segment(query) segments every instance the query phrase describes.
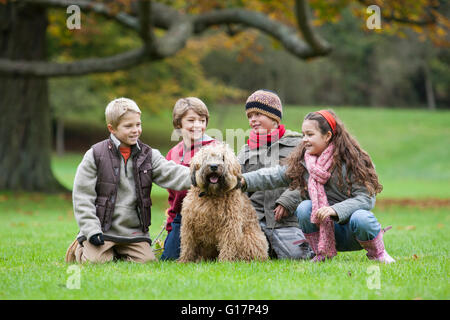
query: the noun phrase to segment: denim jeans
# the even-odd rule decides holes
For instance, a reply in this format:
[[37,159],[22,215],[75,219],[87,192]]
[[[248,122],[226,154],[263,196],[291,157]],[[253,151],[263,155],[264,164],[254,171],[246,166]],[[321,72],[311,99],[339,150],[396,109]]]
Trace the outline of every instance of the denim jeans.
[[160,259],[161,261],[168,260],[175,260],[179,258],[180,254],[180,243],[181,243],[180,239],[181,223],[182,219],[180,214],[177,214],[171,224],[172,229],[167,236],[165,240],[164,247],[164,251]]
[[[334,223],[336,246],[337,251],[352,251],[361,250],[362,248],[357,240],[364,241],[371,240],[375,238],[381,230],[381,226],[372,212],[364,210],[356,210],[351,216],[348,222],[345,224]],[[295,212],[298,219],[300,227],[305,234],[316,232],[319,230],[316,224],[311,223],[312,204],[311,200],[305,200],[300,203]]]

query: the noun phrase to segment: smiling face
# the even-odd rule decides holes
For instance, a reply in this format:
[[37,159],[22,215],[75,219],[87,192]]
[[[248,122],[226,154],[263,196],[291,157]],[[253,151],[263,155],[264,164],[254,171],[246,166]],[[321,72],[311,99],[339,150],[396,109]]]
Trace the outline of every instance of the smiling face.
[[121,147],[129,147],[136,144],[138,139],[142,133],[141,122],[140,114],[135,112],[126,112],[120,119],[120,121],[116,128],[109,124],[107,125],[108,129],[115,137],[121,141]]
[[319,156],[327,147],[332,136],[332,134],[329,130],[325,135],[320,131],[318,122],[315,120],[304,120],[302,125],[303,141],[306,150],[309,154]]
[[278,122],[270,118],[265,115],[258,112],[249,112],[247,115],[249,122],[249,124],[253,131],[257,134],[267,134],[271,132],[271,130],[276,129],[278,126]]
[[181,129],[184,142],[188,145],[192,144],[197,140],[201,139],[206,129],[207,124],[207,120],[205,116],[201,116],[192,110],[188,110],[185,114],[181,120]]

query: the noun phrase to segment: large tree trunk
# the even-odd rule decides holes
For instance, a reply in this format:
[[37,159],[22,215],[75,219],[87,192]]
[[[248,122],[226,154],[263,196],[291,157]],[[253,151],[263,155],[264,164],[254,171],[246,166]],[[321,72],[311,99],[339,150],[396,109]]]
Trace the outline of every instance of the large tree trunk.
[[[50,113],[47,78],[43,78],[0,74],[0,81],[0,189],[54,192],[64,190],[51,171],[51,136]],[[46,33],[47,21],[45,8],[37,6],[12,3],[10,2],[6,5],[0,4],[0,57],[15,60],[46,60]]]

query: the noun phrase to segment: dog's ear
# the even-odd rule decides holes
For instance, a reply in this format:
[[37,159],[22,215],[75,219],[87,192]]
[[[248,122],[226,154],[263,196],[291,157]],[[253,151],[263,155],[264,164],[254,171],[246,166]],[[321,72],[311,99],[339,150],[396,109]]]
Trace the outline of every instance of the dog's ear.
[[242,185],[241,181],[243,178],[244,177],[240,174],[236,176],[237,180],[237,183],[235,187],[235,189],[242,189]]
[[196,176],[196,170],[194,170],[196,169],[192,170],[191,178],[191,182],[193,186],[197,187]]
[[230,158],[230,156],[227,157],[228,161],[228,167],[231,172],[231,174],[237,177],[238,178],[242,175],[241,168],[241,166],[233,154]]

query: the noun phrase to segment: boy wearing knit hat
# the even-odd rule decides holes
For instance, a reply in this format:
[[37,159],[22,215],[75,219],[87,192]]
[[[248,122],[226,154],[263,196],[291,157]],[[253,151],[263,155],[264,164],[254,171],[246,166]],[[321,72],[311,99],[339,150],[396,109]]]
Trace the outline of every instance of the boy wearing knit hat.
[[272,119],[278,123],[282,122],[281,121],[282,115],[282,106],[281,101],[277,94],[273,92],[266,90],[258,90],[251,94],[248,98],[246,102],[246,112],[247,116],[252,112],[257,112],[262,114]]
[[[283,113],[281,100],[276,93],[268,90],[257,90],[248,97],[245,108],[251,131],[247,144],[243,146],[238,155],[243,173],[278,165],[301,141],[301,134],[287,129],[280,123]],[[310,259],[313,254],[311,249],[308,245],[294,213],[301,200],[299,191],[286,188],[254,192],[248,195],[256,211],[261,228],[265,233],[270,245],[270,257],[275,258],[304,259]]]

